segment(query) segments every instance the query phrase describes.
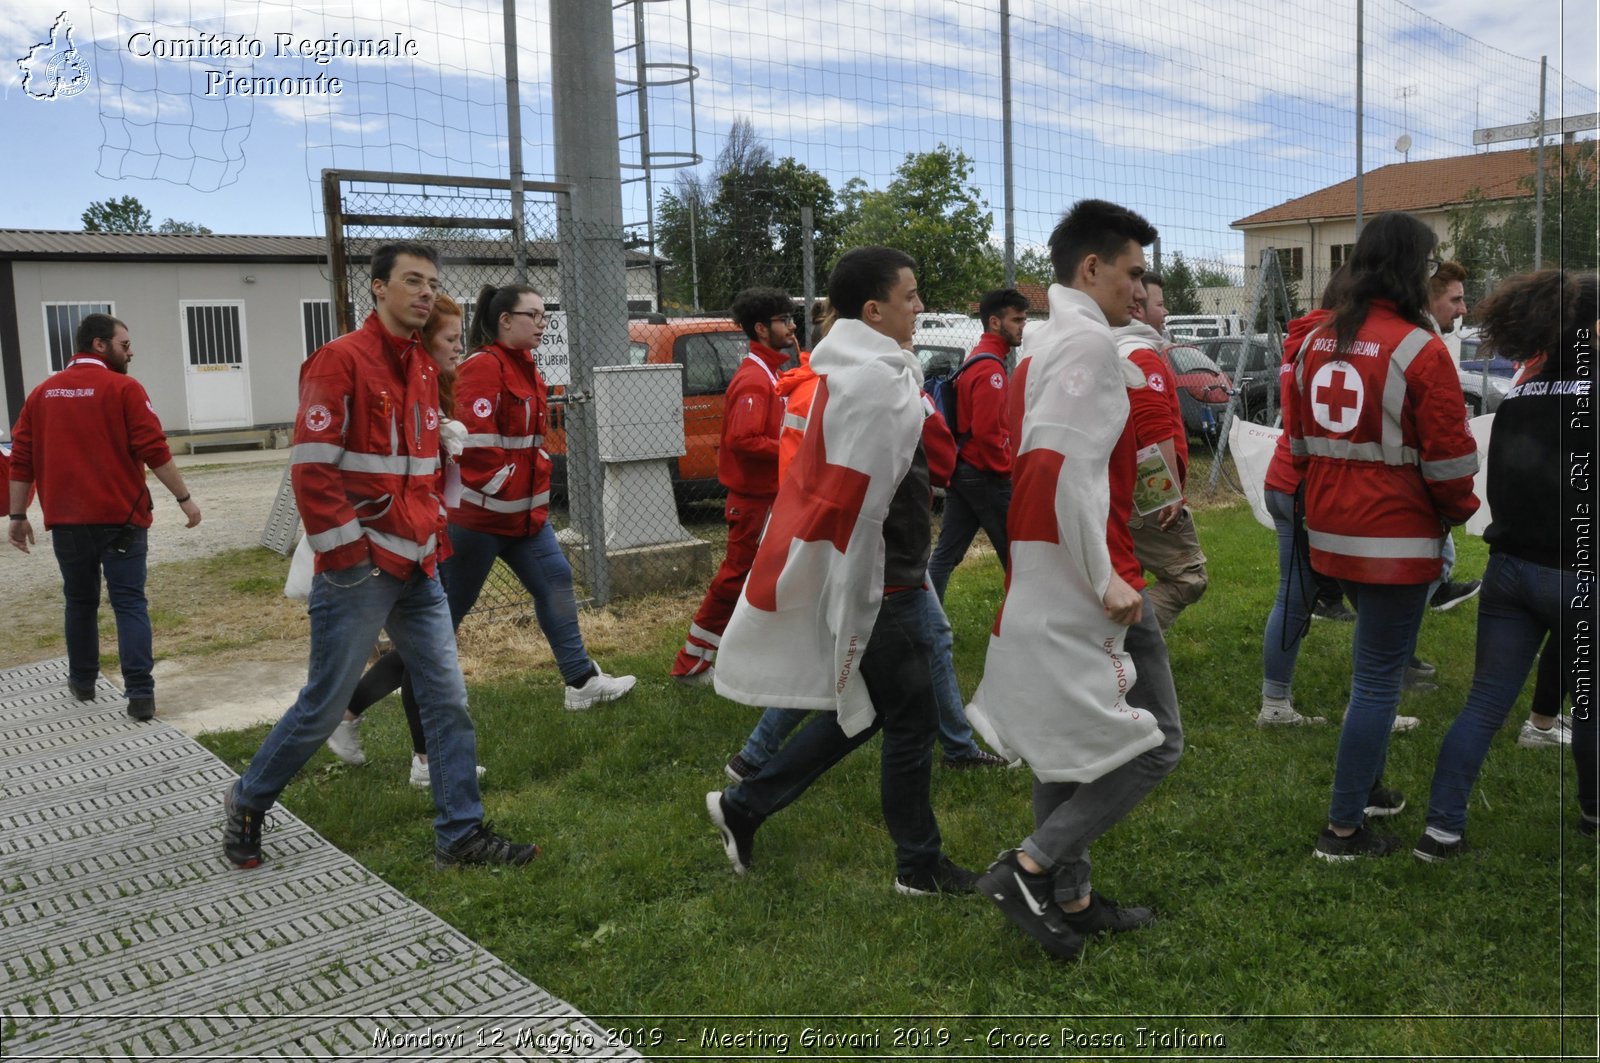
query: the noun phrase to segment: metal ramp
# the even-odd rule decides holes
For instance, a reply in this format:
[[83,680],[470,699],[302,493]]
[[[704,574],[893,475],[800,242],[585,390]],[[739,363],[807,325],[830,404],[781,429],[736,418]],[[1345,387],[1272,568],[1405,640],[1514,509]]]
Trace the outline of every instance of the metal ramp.
[[606,1031],[526,979],[319,837],[280,806],[272,811],[270,862],[250,871],[235,870],[220,854],[220,793],[235,774],[204,748],[164,723],[131,721],[120,693],[102,679],[95,702],[79,703],[66,689],[64,660],[0,671],[0,1039],[0,1058],[173,1060],[409,1058],[638,1059],[636,1052],[607,1044]]

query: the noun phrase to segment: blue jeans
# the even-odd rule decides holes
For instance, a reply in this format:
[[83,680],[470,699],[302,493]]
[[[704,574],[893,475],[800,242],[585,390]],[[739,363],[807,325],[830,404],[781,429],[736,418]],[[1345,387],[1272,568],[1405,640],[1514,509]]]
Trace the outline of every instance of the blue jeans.
[[63,579],[65,634],[71,683],[92,689],[100,672],[98,618],[102,572],[115,619],[119,659],[127,697],[153,697],[153,637],[145,591],[148,530],[134,527],[123,541],[124,525],[57,525],[52,528],[52,544]]
[[[980,753],[965,713],[964,704],[953,666],[953,633],[939,598],[930,588],[901,593],[919,595],[923,601],[920,620],[929,639],[928,665],[933,694],[938,713],[938,730],[940,743],[948,757],[959,759]],[[763,714],[739,755],[751,766],[758,767],[766,763],[803,719],[808,710],[769,708]]]
[[1295,518],[1293,495],[1268,489],[1264,492],[1266,508],[1273,519],[1277,538],[1279,579],[1277,593],[1267,624],[1263,640],[1263,678],[1262,693],[1264,697],[1287,698],[1291,696],[1294,671],[1301,642],[1307,628],[1310,611],[1317,598],[1317,582],[1311,566],[1305,534]]
[[984,530],[998,555],[1003,568],[1009,565],[1007,521],[1012,485],[1009,477],[981,470],[959,461],[946,494],[939,539],[932,552],[928,566],[928,579],[941,602],[952,571],[961,562],[980,527]]
[[[1485,571],[1479,608],[1474,679],[1465,704],[1444,738],[1434,774],[1427,818],[1428,825],[1458,835],[1466,829],[1468,800],[1491,742],[1517,701],[1540,644],[1548,632],[1557,632],[1556,641],[1575,637],[1579,621],[1594,622],[1570,606],[1580,594],[1577,571],[1546,567],[1500,552],[1492,552]],[[1580,806],[1587,815],[1595,816],[1596,728],[1591,711],[1581,718],[1574,712],[1572,752],[1578,769]],[[1558,643],[1545,651],[1555,656],[1563,652]],[[1565,659],[1573,660],[1569,641]]]
[[1352,648],[1352,690],[1340,736],[1328,820],[1333,826],[1354,828],[1362,826],[1371,789],[1382,779],[1392,726],[1398,707],[1405,668],[1412,655],[1429,596],[1429,584],[1369,584],[1341,581],[1357,615]]
[[927,664],[931,644],[921,621],[925,609],[917,592],[908,591],[886,596],[860,662],[860,671],[877,713],[873,724],[854,736],[845,736],[832,712],[819,712],[751,778],[724,791],[724,801],[738,814],[759,823],[798,799],[831,766],[882,730],[880,800],[885,825],[896,849],[896,873],[903,876],[935,869],[941,850],[941,838],[930,800],[931,758],[936,719]]
[[235,800],[243,807],[264,812],[338,725],[357,685],[369,653],[380,631],[386,628],[414,683],[426,736],[438,843],[447,847],[464,839],[483,819],[476,769],[475,731],[467,711],[466,691],[457,659],[456,644],[445,595],[437,579],[418,574],[405,582],[365,564],[314,576],[308,603],[311,627],[308,679],[295,703],[272,729],[238,784]]
[[447,590],[452,624],[457,626],[475,604],[497,557],[503,560],[531,595],[538,623],[548,642],[566,684],[580,686],[594,671],[580,632],[571,567],[562,551],[549,522],[532,536],[506,536],[476,531],[451,523],[447,529],[454,555],[444,561],[441,577]]

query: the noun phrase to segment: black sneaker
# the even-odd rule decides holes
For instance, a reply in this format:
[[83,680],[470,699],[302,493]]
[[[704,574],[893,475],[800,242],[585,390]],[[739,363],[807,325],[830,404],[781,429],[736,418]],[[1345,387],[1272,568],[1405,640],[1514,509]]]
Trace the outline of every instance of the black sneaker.
[[1481,588],[1481,579],[1462,582],[1446,582],[1441,584],[1430,599],[1430,607],[1435,611],[1447,611],[1464,602],[1478,595]]
[[725,852],[736,874],[745,874],[753,864],[753,837],[760,823],[753,823],[725,804],[722,792],[714,791],[706,794],[705,803],[709,817],[720,833]]
[[146,696],[142,697],[130,697],[126,710],[127,715],[134,720],[145,721],[153,719],[155,712],[155,704],[153,696]]
[[1469,850],[1469,846],[1463,837],[1452,843],[1442,842],[1425,832],[1418,839],[1413,849],[1413,857],[1419,861],[1429,863],[1442,863]]
[[1080,911],[1063,913],[1068,925],[1084,937],[1102,933],[1118,933],[1136,930],[1155,922],[1155,915],[1152,909],[1145,907],[1124,908],[1097,892],[1091,891],[1089,905]]
[[944,756],[942,762],[945,768],[953,770],[963,770],[982,767],[996,767],[1003,768],[1008,766],[1010,762],[995,754],[981,749],[976,749],[970,753],[957,756]]
[[935,865],[931,870],[896,877],[894,887],[897,893],[908,896],[959,895],[975,893],[977,889],[978,874],[956,864],[942,853]]
[[1362,827],[1347,837],[1339,837],[1329,827],[1321,831],[1313,855],[1331,862],[1348,862],[1364,857],[1383,857],[1392,854],[1402,845],[1397,838],[1389,835],[1379,834]]
[[725,763],[724,771],[728,778],[735,784],[748,780],[759,772],[760,766],[750,764],[739,752]]
[[1380,785],[1373,786],[1369,794],[1368,802],[1364,810],[1367,816],[1380,818],[1397,815],[1404,809],[1406,802],[1404,795],[1399,791]]
[[1407,669],[1408,677],[1413,676],[1420,679],[1432,678],[1437,672],[1436,666],[1413,655],[1408,662]]
[[494,832],[489,823],[480,823],[468,836],[447,849],[436,846],[434,857],[435,869],[443,869],[474,865],[497,865],[520,866],[526,864],[539,854],[540,850],[536,844],[521,844],[512,842]]
[[71,692],[76,699],[82,701],[93,701],[96,697],[96,686],[92,682],[86,685],[80,685],[69,678],[68,685]]
[[1600,820],[1592,819],[1585,815],[1580,814],[1580,818],[1578,822],[1578,828],[1579,832],[1587,837],[1593,838],[1600,837]]
[[1340,622],[1354,622],[1356,618],[1355,612],[1348,608],[1342,598],[1327,600],[1319,600],[1312,606],[1311,615],[1313,619],[1329,620]]
[[249,869],[258,866],[261,861],[260,839],[263,813],[238,806],[235,799],[235,784],[231,784],[224,790],[223,801],[225,818],[224,829],[224,848],[226,857],[237,867]]
[[1084,937],[1071,927],[1053,896],[1053,876],[1031,874],[1023,869],[1017,859],[1018,850],[1010,850],[1000,856],[977,881],[977,887],[1020,929],[1031,937],[1055,957],[1068,960],[1075,959],[1081,952]]

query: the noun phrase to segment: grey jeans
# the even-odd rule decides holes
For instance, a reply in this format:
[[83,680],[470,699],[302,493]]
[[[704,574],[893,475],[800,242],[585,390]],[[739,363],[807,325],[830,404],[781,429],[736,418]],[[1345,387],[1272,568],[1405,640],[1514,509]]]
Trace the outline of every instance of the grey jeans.
[[1124,646],[1138,673],[1135,684],[1125,697],[1129,705],[1152,712],[1165,738],[1161,744],[1088,783],[1048,783],[1035,779],[1032,798],[1036,828],[1020,848],[1055,877],[1055,898],[1062,903],[1088,896],[1091,890],[1089,847],[1143,799],[1176,766],[1184,746],[1179,709],[1166,646],[1147,594],[1139,622],[1128,629]]

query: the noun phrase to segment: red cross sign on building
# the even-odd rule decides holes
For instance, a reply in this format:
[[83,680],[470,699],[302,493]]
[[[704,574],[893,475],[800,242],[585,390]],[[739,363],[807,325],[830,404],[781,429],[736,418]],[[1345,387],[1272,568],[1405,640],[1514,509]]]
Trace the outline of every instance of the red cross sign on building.
[[1329,362],[1321,366],[1314,375],[1310,391],[1313,416],[1317,424],[1329,432],[1339,434],[1351,432],[1358,423],[1364,399],[1364,386],[1360,375],[1353,367],[1341,362]]
[[818,387],[810,409],[808,431],[789,473],[790,478],[778,495],[745,586],[745,596],[753,607],[775,613],[777,582],[786,563],[793,541],[830,542],[841,554],[845,552],[858,519],[870,478],[865,472],[827,462],[824,426],[827,391],[825,379]]

